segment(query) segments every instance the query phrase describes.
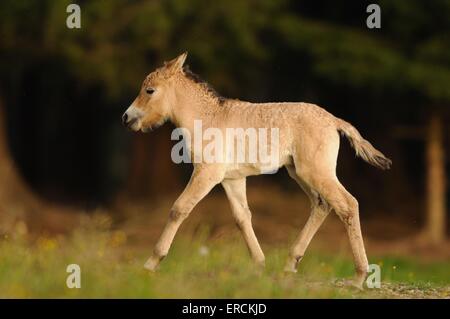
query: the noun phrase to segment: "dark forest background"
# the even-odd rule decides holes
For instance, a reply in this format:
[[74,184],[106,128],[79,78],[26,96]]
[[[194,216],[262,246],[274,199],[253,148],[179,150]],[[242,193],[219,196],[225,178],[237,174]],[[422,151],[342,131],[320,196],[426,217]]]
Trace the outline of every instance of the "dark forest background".
[[[194,0],[142,1],[77,1],[81,8],[81,29],[68,29],[66,7],[71,1],[1,0],[0,6],[0,215],[19,210],[24,214],[37,216],[47,204],[90,209],[114,206],[127,201],[149,201],[166,195],[174,199],[188,179],[191,167],[171,163],[170,123],[150,134],[132,133],[122,127],[120,117],[135,97],[145,76],[164,62],[185,51],[189,51],[188,64],[224,96],[257,102],[274,101],[301,101],[319,104],[335,115],[353,123],[363,135],[393,160],[393,169],[384,173],[357,159],[346,141],[342,142],[338,165],[338,174],[346,187],[358,198],[364,210],[363,218],[374,216],[396,216],[406,222],[423,226],[428,239],[437,243],[445,238],[449,191],[445,189],[448,178],[448,151],[450,95],[450,0],[421,1],[417,0],[377,1],[381,8],[381,29],[369,29],[366,25],[368,1],[202,1]],[[283,170],[279,175],[251,178],[249,187],[276,183],[286,193],[299,191]]]

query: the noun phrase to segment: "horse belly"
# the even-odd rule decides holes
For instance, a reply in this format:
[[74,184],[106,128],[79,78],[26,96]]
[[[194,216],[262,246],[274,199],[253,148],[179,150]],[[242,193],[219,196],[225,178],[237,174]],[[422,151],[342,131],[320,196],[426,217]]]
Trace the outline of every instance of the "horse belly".
[[273,174],[277,172],[279,168],[287,164],[291,159],[287,156],[281,158],[278,162],[274,163],[235,163],[228,166],[225,174],[225,178],[235,179],[264,174]]

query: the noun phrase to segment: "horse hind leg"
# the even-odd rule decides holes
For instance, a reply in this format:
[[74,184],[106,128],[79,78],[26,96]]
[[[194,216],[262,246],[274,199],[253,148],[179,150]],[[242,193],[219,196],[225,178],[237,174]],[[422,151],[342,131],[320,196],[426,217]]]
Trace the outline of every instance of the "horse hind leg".
[[336,198],[340,198],[332,204],[335,211],[345,226],[352,250],[356,273],[353,285],[362,290],[368,271],[368,261],[364,245],[360,223],[358,202],[340,183],[336,186],[338,194]]
[[222,183],[230,203],[234,219],[246,242],[249,251],[253,259],[261,268],[264,267],[265,261],[265,257],[254,232],[251,220],[251,213],[247,203],[246,190],[246,178],[236,180],[224,180]]
[[[296,175],[322,198],[336,213],[343,222],[347,232],[351,247],[356,270],[356,277],[353,285],[361,288],[367,274],[368,268],[368,263],[365,250],[360,226],[358,202],[341,184],[337,178],[336,173],[336,165],[340,142],[338,133],[333,128],[327,127],[318,127],[309,138],[304,138],[302,142],[302,147],[293,156]],[[311,223],[310,229],[318,228],[320,218],[315,217],[316,221]],[[312,234],[308,233],[304,236],[307,240]]]
[[295,240],[290,250],[288,259],[284,269],[287,272],[296,272],[298,264],[301,260],[314,235],[322,224],[329,213],[330,209],[328,205],[319,194],[315,191],[303,180],[298,176],[293,166],[289,166],[287,169],[289,174],[299,185],[305,192],[311,201],[311,213],[305,225]]
[[315,179],[313,183],[315,188],[336,213],[345,226],[351,247],[355,265],[356,275],[353,284],[355,287],[362,289],[368,270],[368,263],[363,240],[360,224],[358,202],[340,183],[335,176],[329,176],[327,179],[322,176],[321,180]]

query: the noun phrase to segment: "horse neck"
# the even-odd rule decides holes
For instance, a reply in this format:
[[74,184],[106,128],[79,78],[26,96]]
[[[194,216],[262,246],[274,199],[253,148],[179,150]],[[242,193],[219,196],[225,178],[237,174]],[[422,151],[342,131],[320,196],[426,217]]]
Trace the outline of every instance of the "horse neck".
[[204,125],[208,125],[220,109],[218,107],[218,103],[210,94],[194,83],[187,81],[183,86],[176,91],[175,96],[176,96],[172,116],[172,123],[178,127],[187,129],[192,133],[194,129],[194,120],[201,120]]

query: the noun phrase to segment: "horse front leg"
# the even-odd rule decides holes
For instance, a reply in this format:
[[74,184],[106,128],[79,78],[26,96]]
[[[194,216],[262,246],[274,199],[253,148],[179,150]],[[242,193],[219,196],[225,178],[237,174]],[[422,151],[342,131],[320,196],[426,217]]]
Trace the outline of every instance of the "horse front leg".
[[174,238],[181,224],[189,215],[192,210],[200,200],[206,196],[214,186],[220,182],[222,178],[221,169],[214,167],[196,167],[193,172],[190,180],[184,191],[175,202],[171,209],[167,223],[154,248],[152,256],[147,261],[144,266],[147,270],[155,271],[163,258],[167,255]]

